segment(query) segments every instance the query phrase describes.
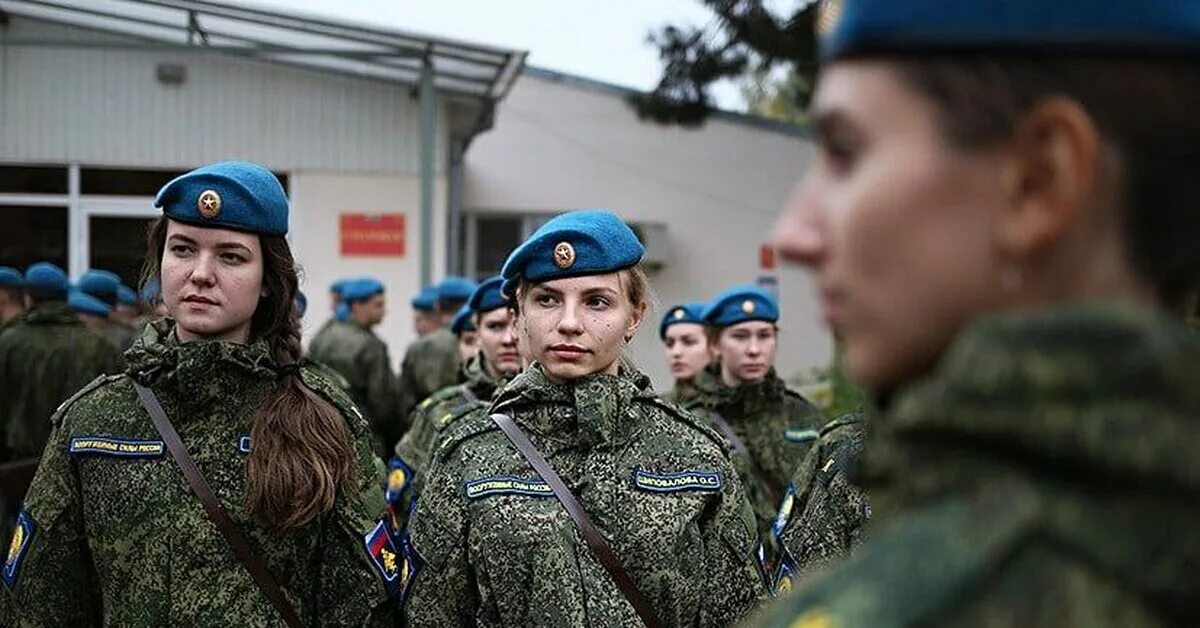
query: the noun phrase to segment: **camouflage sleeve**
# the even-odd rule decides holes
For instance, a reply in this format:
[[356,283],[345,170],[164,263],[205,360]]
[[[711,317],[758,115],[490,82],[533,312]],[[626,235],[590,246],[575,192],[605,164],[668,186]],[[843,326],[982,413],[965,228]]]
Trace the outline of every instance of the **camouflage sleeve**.
[[701,626],[729,626],[747,614],[755,605],[768,597],[754,512],[732,465],[726,465],[724,472],[727,478],[722,494],[719,508],[705,533],[707,538],[705,544],[711,576],[706,584],[706,607],[701,610]]
[[3,602],[0,606],[0,624],[7,626],[83,626],[100,624],[101,606],[84,526],[80,484],[68,453],[66,430],[59,423],[53,430],[15,526],[3,572]]
[[357,461],[353,486],[344,489],[327,526],[320,569],[319,618],[316,625],[348,625],[395,626],[397,619],[395,577],[395,543],[389,532],[384,518],[385,506],[379,480],[383,473],[382,465],[374,455],[370,441],[363,432],[355,441]]
[[440,458],[432,463],[423,495],[413,514],[409,531],[411,535],[405,547],[405,565],[409,566],[409,578],[402,601],[406,624],[409,628],[476,625],[477,600],[472,569],[467,556],[466,513],[465,497],[458,480],[453,459]]
[[390,367],[390,359],[385,345],[381,342],[369,345],[362,353],[360,366],[365,376],[366,401],[373,430],[381,440],[382,446],[388,451],[399,440],[405,429],[398,404],[395,378]]
[[422,401],[423,397],[418,398],[418,388],[415,376],[411,344],[404,356],[398,378],[398,407],[401,414],[408,415],[418,403]]

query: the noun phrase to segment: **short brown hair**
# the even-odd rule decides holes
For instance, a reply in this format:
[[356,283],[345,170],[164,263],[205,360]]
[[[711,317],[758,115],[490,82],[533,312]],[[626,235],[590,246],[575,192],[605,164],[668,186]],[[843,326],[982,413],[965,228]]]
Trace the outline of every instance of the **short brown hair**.
[[1075,101],[1089,113],[1106,142],[1119,156],[1121,189],[1117,205],[1122,213],[1126,246],[1136,271],[1155,288],[1166,307],[1179,308],[1186,295],[1200,283],[1200,134],[1200,62],[1182,58],[1122,58],[1101,56],[1043,55],[1002,56],[978,53],[951,56],[935,55],[890,60],[907,83],[932,100],[940,115],[940,124],[948,140],[963,148],[982,148],[1012,136],[1025,115],[1047,99],[1061,97]]

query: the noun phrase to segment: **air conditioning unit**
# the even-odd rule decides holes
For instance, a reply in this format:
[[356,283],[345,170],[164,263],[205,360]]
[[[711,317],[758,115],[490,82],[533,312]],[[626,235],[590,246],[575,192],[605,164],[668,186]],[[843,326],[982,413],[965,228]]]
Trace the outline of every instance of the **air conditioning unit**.
[[673,248],[668,236],[667,225],[662,223],[630,222],[629,224],[645,248],[643,263],[649,271],[657,271],[670,262],[673,254]]

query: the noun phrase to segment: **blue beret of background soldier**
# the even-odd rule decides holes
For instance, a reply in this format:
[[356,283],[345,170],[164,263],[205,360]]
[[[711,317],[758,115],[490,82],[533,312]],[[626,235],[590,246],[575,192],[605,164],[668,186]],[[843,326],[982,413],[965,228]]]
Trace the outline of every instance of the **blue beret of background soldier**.
[[771,525],[796,466],[805,456],[824,420],[819,410],[787,385],[777,374],[774,368],[778,335],[779,306],[774,295],[758,286],[743,285],[729,288],[708,302],[698,316],[709,331],[707,342],[713,361],[693,377],[696,392],[683,401],[685,407],[721,433],[733,446],[741,478],[755,510],[760,533],[771,556],[777,550],[770,534]]
[[[501,288],[509,296],[511,311],[534,362],[496,393],[489,406],[479,405],[454,421],[438,440],[405,540],[404,616],[410,626],[464,625],[485,619],[494,625],[634,625],[661,620],[661,625],[728,626],[765,593],[757,556],[754,518],[721,437],[686,413],[659,400],[646,377],[620,358],[623,349],[645,319],[650,298],[648,282],[639,264],[644,250],[634,233],[614,214],[602,211],[576,211],[554,217],[511,253],[503,268]],[[537,471],[509,438],[524,439],[555,469],[616,557],[606,568],[581,539],[576,523],[553,492],[548,470]],[[611,570],[627,573],[629,585],[616,585]]]
[[[144,625],[197,624],[278,625],[286,617],[288,625],[393,625],[394,561],[378,482],[383,469],[373,454],[369,429],[352,400],[316,370],[301,365],[298,322],[293,310],[298,278],[286,238],[288,200],[272,172],[248,162],[227,162],[199,168],[166,184],[156,199],[164,214],[151,227],[146,266],[161,283],[161,296],[170,317],[152,322],[127,355],[129,370],[96,379],[62,403],[49,422],[53,427],[38,471],[18,517],[4,569],[0,611],[4,625]],[[212,489],[201,488],[180,471],[191,460]],[[233,528],[213,523],[202,500],[225,512]],[[255,557],[265,566],[266,577],[253,577],[245,565]],[[230,536],[242,536],[250,549],[239,551]],[[177,429],[180,451],[168,445]]]
[[120,277],[110,271],[91,269],[81,275],[76,286],[79,291],[99,301],[106,306],[107,314],[103,316],[94,316],[84,319],[85,325],[108,340],[115,347],[122,352],[132,346],[137,331],[124,322],[128,316],[127,312],[118,313],[122,287]]
[[[980,0],[848,0],[823,45],[824,63],[808,115],[817,137],[817,156],[777,225],[773,242],[783,259],[809,267],[820,290],[823,315],[840,343],[845,371],[880,400],[861,469],[874,506],[870,536],[843,564],[800,584],[761,625],[924,626],[997,625],[1161,626],[1195,624],[1200,585],[1189,567],[1200,562],[1195,523],[1200,519],[1200,488],[1191,469],[1199,433],[1200,344],[1179,320],[1181,300],[1200,283],[1200,151],[1200,3],[1171,0]],[[817,490],[833,475],[817,472],[808,486],[796,486],[795,512],[804,508],[801,492]],[[836,455],[807,465],[818,470],[839,467]],[[826,508],[854,510],[848,499],[828,501]]]
[[513,317],[508,307],[508,302],[501,293],[502,278],[497,276],[482,281],[474,291],[464,308],[470,311],[471,321],[476,330],[477,344],[472,354],[465,356],[461,369],[461,383],[441,389],[430,396],[414,409],[409,420],[410,427],[395,448],[395,455],[389,465],[387,500],[395,518],[397,530],[405,526],[411,503],[420,493],[431,449],[439,437],[470,410],[479,406],[486,407],[498,389],[521,370],[522,361],[518,349]]
[[659,326],[659,338],[663,342],[665,355],[669,370],[674,380],[671,390],[662,395],[668,401],[681,405],[689,404],[700,392],[695,385],[695,377],[712,362],[713,356],[708,340],[706,325],[701,315],[706,304],[699,302],[689,302],[680,304],[666,309]]
[[[430,333],[421,336],[407,347],[401,365],[399,380],[400,394],[406,418],[416,405],[441,389],[461,383],[460,367],[462,362],[458,339],[450,328],[455,316],[466,303],[476,288],[475,282],[461,276],[447,276],[433,287],[434,305],[439,326]],[[425,321],[432,315],[424,312],[421,316]]]
[[382,322],[386,314],[386,291],[382,282],[369,276],[338,281],[339,307],[344,309],[345,321],[336,317],[322,328],[309,344],[308,358],[337,372],[348,383],[348,393],[366,417],[375,434],[376,451],[383,456],[400,437],[399,401],[395,375],[392,370],[388,347],[372,330]]

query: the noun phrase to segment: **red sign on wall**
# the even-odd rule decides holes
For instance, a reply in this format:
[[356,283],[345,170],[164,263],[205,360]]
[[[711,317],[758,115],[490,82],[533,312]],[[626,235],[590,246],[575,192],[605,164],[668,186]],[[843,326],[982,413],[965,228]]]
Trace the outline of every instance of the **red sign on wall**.
[[765,270],[772,270],[776,267],[775,253],[775,249],[769,245],[763,244],[760,248],[760,269]]
[[340,248],[342,256],[383,256],[404,257],[406,250],[405,245],[406,237],[405,214],[340,214]]

